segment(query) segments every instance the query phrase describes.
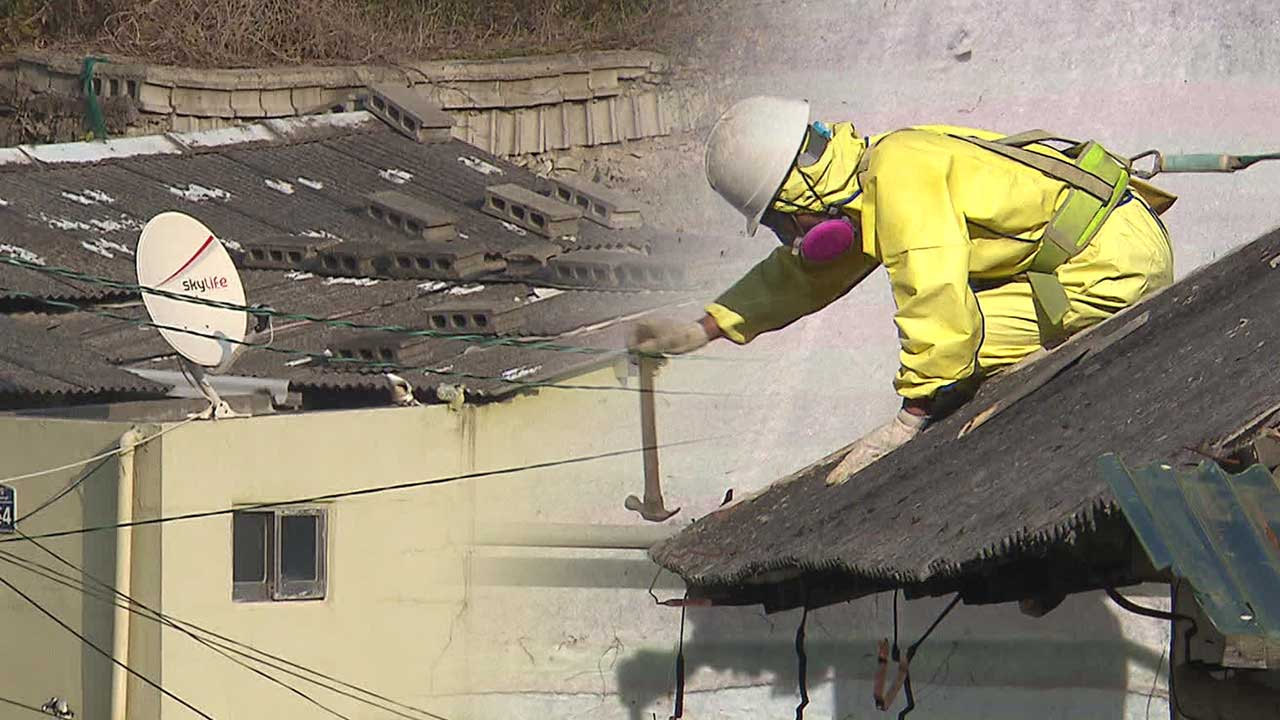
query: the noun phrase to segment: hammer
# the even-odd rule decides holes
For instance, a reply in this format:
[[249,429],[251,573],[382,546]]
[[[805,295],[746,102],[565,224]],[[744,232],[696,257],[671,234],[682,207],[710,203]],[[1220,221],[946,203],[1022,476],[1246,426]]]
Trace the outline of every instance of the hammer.
[[652,522],[664,522],[678,512],[681,508],[666,509],[662,493],[659,472],[655,410],[653,386],[658,359],[640,356],[638,360],[640,371],[640,402],[644,473],[645,481],[643,501],[634,495],[629,495],[625,498],[624,505],[627,509],[637,512],[645,519]]

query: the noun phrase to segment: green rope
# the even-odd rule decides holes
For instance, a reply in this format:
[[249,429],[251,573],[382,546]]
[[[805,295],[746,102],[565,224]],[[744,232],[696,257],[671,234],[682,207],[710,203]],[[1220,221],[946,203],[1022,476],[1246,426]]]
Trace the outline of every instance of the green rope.
[[96,64],[108,62],[105,58],[89,56],[84,58],[80,77],[82,86],[82,93],[86,102],[86,118],[93,136],[100,140],[106,140],[108,135],[105,118],[100,105],[98,95],[93,86],[94,72]]
[[[534,382],[461,372],[427,366],[414,366],[352,358],[335,357],[319,352],[311,352],[237,340],[186,328],[155,323],[100,309],[86,308],[74,303],[44,298],[31,293],[0,287],[0,293],[37,302],[49,307],[87,313],[137,326],[171,331],[266,351],[295,358],[305,358],[323,364],[346,365],[371,371],[405,373],[411,372],[470,380],[499,382],[528,389],[552,388],[557,389],[632,392],[643,392],[640,388],[592,385],[564,384],[547,381]],[[693,391],[651,390],[652,394],[709,397],[730,397],[730,394]]]
[[[422,337],[457,341],[484,346],[509,346],[535,350],[601,355],[607,357],[622,357],[632,355],[631,351],[558,344],[545,341],[495,337],[472,334],[457,334],[425,329],[415,329],[400,325],[377,325],[280,311],[264,307],[250,307],[227,302],[200,298],[83,273],[66,268],[45,265],[11,256],[0,256],[0,263],[102,287],[134,293],[143,293],[188,303],[247,313],[256,316],[269,317],[287,321],[312,323],[340,329],[382,332],[400,334],[410,337]],[[727,359],[707,356],[681,355],[673,357],[683,360],[690,359],[712,361],[723,361]],[[671,359],[661,354],[651,355],[656,359]]]

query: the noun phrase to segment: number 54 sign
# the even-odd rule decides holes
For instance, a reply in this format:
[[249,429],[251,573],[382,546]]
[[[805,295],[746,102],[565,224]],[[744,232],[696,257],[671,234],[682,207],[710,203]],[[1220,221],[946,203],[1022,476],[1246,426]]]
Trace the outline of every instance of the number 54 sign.
[[0,484],[0,533],[11,533],[15,532],[16,506],[16,494],[14,488]]

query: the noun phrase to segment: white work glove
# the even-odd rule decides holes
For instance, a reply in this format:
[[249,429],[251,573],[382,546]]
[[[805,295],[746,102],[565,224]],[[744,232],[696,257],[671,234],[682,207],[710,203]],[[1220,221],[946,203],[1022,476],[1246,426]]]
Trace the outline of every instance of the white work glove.
[[664,319],[641,321],[633,329],[627,347],[634,352],[649,354],[682,354],[695,351],[706,345],[710,339],[704,326],[698,322],[684,322]]
[[826,484],[830,486],[841,485],[857,472],[873,462],[908,442],[923,430],[928,421],[927,417],[914,415],[904,409],[899,411],[893,420],[872,431],[857,442],[834,469],[827,475]]

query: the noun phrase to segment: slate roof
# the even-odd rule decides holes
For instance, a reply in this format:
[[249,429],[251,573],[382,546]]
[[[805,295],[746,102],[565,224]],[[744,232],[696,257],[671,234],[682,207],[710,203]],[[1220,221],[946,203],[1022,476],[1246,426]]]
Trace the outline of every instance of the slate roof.
[[[242,271],[249,301],[279,310],[371,324],[491,337],[568,338],[613,349],[623,347],[619,319],[690,302],[720,258],[696,251],[700,243],[646,226],[616,230],[583,218],[575,235],[548,239],[484,212],[485,189],[510,182],[548,194],[545,182],[513,164],[457,140],[423,144],[395,132],[368,113],[358,112],[261,123],[231,130],[0,150],[0,254],[131,283],[135,281],[133,253],[142,225],[160,211],[179,210],[200,219],[224,241]],[[297,363],[299,356],[249,349],[234,366],[233,374],[287,379],[298,390],[385,392],[386,379],[359,364],[361,360],[389,360],[416,370],[403,376],[420,389],[440,383],[462,384],[477,398],[507,394],[527,383],[566,377],[606,362],[599,354],[563,353],[440,338],[421,338],[277,320],[274,347],[335,357],[329,364]],[[85,312],[51,312],[40,300],[70,302],[142,320],[146,319],[136,294],[0,264],[0,312],[44,311],[21,321],[70,343],[81,343],[117,365],[175,369],[176,361],[157,331]],[[369,197],[389,189],[453,218],[455,234],[447,241],[419,238],[370,216]],[[428,366],[443,373],[424,376],[419,371]]]
[[1228,457],[1280,411],[1280,379],[1274,354],[1280,345],[1280,233],[1266,235],[1099,326],[1094,333],[1110,332],[1146,314],[1146,321],[1129,334],[1079,359],[1034,391],[958,439],[963,427],[996,403],[1010,398],[1067,346],[1004,377],[991,380],[965,408],[836,488],[822,480],[839,455],[817,462],[748,499],[713,512],[650,551],[657,563],[685,579],[694,594],[722,602],[785,607],[827,604],[893,588],[905,588],[909,594],[942,594],[960,590],[995,602],[1019,598],[1018,587],[1004,593],[984,587],[997,581],[1044,587],[1056,583],[1097,587],[1126,568],[1135,544],[1097,463],[1110,452],[1131,468],[1153,463],[1194,466],[1209,456]]

